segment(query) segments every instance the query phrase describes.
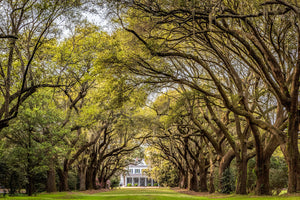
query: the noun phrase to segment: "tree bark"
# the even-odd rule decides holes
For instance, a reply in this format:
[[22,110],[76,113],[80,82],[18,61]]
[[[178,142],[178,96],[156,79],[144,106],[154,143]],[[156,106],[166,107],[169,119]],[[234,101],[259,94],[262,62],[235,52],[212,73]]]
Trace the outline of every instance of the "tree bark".
[[257,163],[255,168],[256,172],[257,179],[256,184],[256,194],[259,195],[270,195],[270,190],[269,177],[270,159],[271,158],[266,158],[264,159],[257,159],[256,161]]
[[194,170],[190,173],[189,186],[189,190],[197,192],[199,191],[199,184],[196,170]]
[[82,191],[86,190],[86,180],[87,164],[87,160],[88,159],[84,158],[80,161],[80,163],[78,167],[79,171],[78,169],[79,173],[80,185],[79,190]]
[[300,169],[299,171],[300,167],[300,155],[298,158],[298,166],[297,179],[297,192],[300,192]]
[[251,124],[251,129],[253,133],[255,141],[256,159],[256,163],[255,170],[257,179],[256,186],[256,194],[259,195],[270,195],[269,171],[270,167],[270,159],[273,153],[279,145],[279,143],[276,137],[277,136],[272,135],[268,141],[268,142],[267,146],[263,147],[262,140],[261,142],[259,131],[257,127],[252,125]]
[[104,178],[104,177],[101,176],[99,180],[100,189],[101,188],[105,188],[106,186],[106,182]]
[[68,161],[65,161],[63,170],[59,169],[58,168],[58,173],[60,182],[59,187],[59,191],[67,191],[69,190],[68,183],[68,169],[69,171],[67,164]]
[[59,178],[60,176],[60,191],[67,191],[69,190],[68,185],[68,172],[64,171],[60,174]]
[[208,191],[207,184],[207,175],[208,169],[202,166],[200,166],[199,173],[199,188],[200,192],[206,192]]
[[[299,127],[300,117],[299,101],[300,75],[300,33],[298,27],[297,41],[298,39],[298,53],[297,57],[298,57],[294,72],[292,77],[291,92],[290,90],[291,98],[290,106],[287,109],[289,113],[288,120],[288,137],[287,141],[288,161],[288,193],[297,193],[297,184],[300,184],[297,180],[297,176],[300,170],[299,167],[297,170],[299,158],[298,139],[298,133],[300,126]],[[297,15],[299,24],[299,19],[300,15],[298,12]]]
[[180,177],[179,182],[179,187],[182,188],[187,188],[188,186],[188,177],[187,179],[188,175],[186,174],[189,174],[185,171],[181,171],[179,174]]
[[97,186],[96,181],[97,183],[96,179],[97,181],[97,169],[94,169],[92,176],[92,181],[93,189],[98,189]]
[[27,192],[28,196],[32,196],[32,195],[34,191],[34,180],[32,172],[33,167],[34,169],[34,164],[32,158],[32,152],[31,154],[32,148],[31,131],[28,131],[28,139],[27,160],[27,165],[26,169],[27,175],[27,180],[28,182],[26,188],[26,194]]
[[32,196],[34,192],[34,181],[33,183],[34,180],[32,176],[30,175],[27,176],[28,181],[26,189],[26,192],[28,196]]
[[247,159],[242,159],[237,161],[237,181],[236,190],[236,194],[247,194]]
[[82,168],[81,168],[79,173],[80,175],[79,174],[80,178],[80,191],[82,191],[86,190],[86,167]]
[[298,131],[299,123],[298,116],[297,112],[290,114],[289,120],[288,137],[287,141],[288,161],[288,193],[296,193],[297,191],[297,181],[298,171],[300,171],[298,167],[298,159],[299,154],[298,143]]
[[[241,151],[240,156],[236,157],[237,165],[237,178],[236,193],[239,194],[247,194],[247,165],[248,161],[247,156],[247,145],[246,143],[242,143],[241,147]],[[241,142],[243,142],[242,140]]]
[[209,193],[213,193],[215,192],[214,181],[214,164],[212,159],[210,156],[210,166],[209,181]]
[[270,158],[265,158],[263,145],[261,141],[259,129],[254,125],[250,123],[251,130],[254,137],[255,143],[256,158],[255,173],[257,178],[256,182],[256,186],[255,193],[258,195],[270,195],[269,176],[269,170]]
[[89,190],[93,189],[93,173],[94,169],[90,167],[88,167],[88,169],[86,173],[86,189]]
[[56,185],[55,170],[53,160],[51,160],[49,165],[49,169],[47,175],[47,192],[49,193],[58,191],[57,190]]

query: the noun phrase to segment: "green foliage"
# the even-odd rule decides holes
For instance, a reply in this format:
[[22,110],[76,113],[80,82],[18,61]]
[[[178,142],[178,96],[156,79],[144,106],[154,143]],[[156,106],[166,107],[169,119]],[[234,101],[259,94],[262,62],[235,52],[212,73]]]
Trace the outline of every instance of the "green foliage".
[[270,186],[271,190],[274,190],[277,195],[280,193],[283,188],[287,188],[288,180],[288,169],[287,164],[284,159],[283,157],[271,157],[270,172]]
[[79,179],[78,181],[78,175],[75,170],[71,170],[70,172],[69,170],[68,177],[68,186],[70,190],[78,190],[79,186],[78,188]]
[[234,192],[235,190],[235,179],[232,172],[230,168],[228,168],[223,172],[223,176],[221,178],[221,183],[222,187],[220,188],[220,192],[226,194],[230,194]]
[[3,129],[2,133],[7,139],[3,143],[6,148],[1,150],[0,154],[2,158],[1,161],[3,168],[3,172],[6,171],[4,180],[8,180],[3,184],[13,193],[25,187],[26,184],[33,184],[36,192],[45,191],[46,175],[48,168],[49,159],[53,157],[58,157],[63,154],[64,146],[61,140],[62,135],[66,134],[68,128],[62,128],[58,126],[63,121],[63,113],[56,109],[56,107],[51,97],[51,90],[41,93],[35,93],[21,106],[23,106],[18,116],[8,128]]
[[[287,188],[288,178],[288,168],[285,159],[281,156],[272,156],[270,160],[270,170],[269,174],[270,188],[273,192],[273,193],[277,195],[283,190],[281,189]],[[253,158],[248,161],[248,165],[247,176],[248,174],[247,181],[247,187],[249,192],[254,192],[256,179],[255,170],[255,158]]]
[[137,187],[139,185],[136,183],[133,185]]
[[120,177],[118,176],[114,176],[114,177],[110,179],[111,183],[111,187],[114,188],[119,187],[120,179]]
[[128,183],[127,186],[130,187],[133,185],[130,183]]

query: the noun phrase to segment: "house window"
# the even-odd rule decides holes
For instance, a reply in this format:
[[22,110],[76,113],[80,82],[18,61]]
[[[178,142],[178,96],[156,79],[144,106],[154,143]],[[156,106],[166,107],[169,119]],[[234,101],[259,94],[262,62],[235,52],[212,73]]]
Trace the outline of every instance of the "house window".
[[133,169],[129,169],[129,173],[132,174],[133,174]]
[[140,174],[140,169],[135,169],[135,174]]

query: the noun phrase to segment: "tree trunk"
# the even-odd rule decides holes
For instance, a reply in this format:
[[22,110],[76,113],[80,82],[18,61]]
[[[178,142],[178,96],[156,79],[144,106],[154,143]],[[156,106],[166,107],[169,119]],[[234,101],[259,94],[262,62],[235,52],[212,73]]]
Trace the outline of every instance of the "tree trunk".
[[[287,144],[283,144],[285,145],[280,145],[281,149],[282,152],[285,158],[287,164],[289,167],[289,154],[287,148]],[[297,173],[297,191],[300,192],[300,170],[298,170]],[[297,166],[298,165],[297,169],[300,169],[300,157],[298,154],[298,162]]]
[[202,169],[202,165],[199,170],[199,178],[200,176],[199,183],[199,190],[202,192],[206,192],[208,191],[207,184],[207,172],[208,170],[204,165]]
[[300,169],[299,171],[300,167],[300,155],[298,158],[298,166],[297,179],[297,192],[299,192],[300,194]]
[[92,180],[93,189],[98,189],[97,184],[96,185],[97,181],[97,170],[95,169],[94,168]]
[[82,191],[86,190],[86,180],[87,164],[87,159],[85,158],[83,158],[80,163],[79,167],[79,171],[80,185],[80,191]]
[[[60,180],[59,187],[59,191],[67,191],[69,190],[68,185],[68,168],[65,163],[64,165],[64,169],[63,170],[59,169],[58,168],[59,182]],[[66,161],[64,162],[66,163]]]
[[187,188],[188,186],[188,175],[186,174],[189,174],[185,171],[181,171],[179,175],[180,179],[179,180],[179,187],[182,188]]
[[[291,99],[290,106],[287,108],[289,113],[288,126],[288,137],[287,141],[288,161],[288,193],[296,193],[297,191],[297,176],[300,170],[299,167],[297,170],[299,156],[298,141],[299,121],[300,123],[299,114],[299,103],[300,71],[300,46],[298,46],[298,58],[295,69],[292,79],[291,90],[290,95],[291,93]],[[298,45],[300,45],[300,33],[298,33],[297,37],[298,41]],[[299,13],[298,16],[299,18]]]
[[198,192],[199,190],[199,184],[197,174],[197,172],[195,168],[192,172],[191,174],[190,172],[189,186],[189,190]]
[[297,191],[297,182],[298,168],[297,170],[298,164],[298,157],[299,153],[298,146],[298,131],[299,121],[297,115],[297,111],[294,116],[292,113],[289,119],[288,138],[287,142],[288,160],[288,193],[296,193]]
[[28,181],[26,189],[26,192],[28,196],[32,196],[34,191],[34,185],[33,181],[34,181],[32,176],[30,175],[27,177]]
[[255,171],[257,179],[256,182],[256,194],[259,195],[268,195],[270,194],[269,181],[269,166],[270,160],[268,159],[264,159],[263,151],[261,148],[257,148],[255,149],[260,149],[256,151],[256,162]]
[[80,178],[80,191],[82,191],[86,190],[86,173],[87,169],[85,165],[84,167],[80,168],[79,172],[80,176],[79,174]]
[[256,182],[256,187],[255,191],[257,195],[270,195],[269,175],[269,170],[270,160],[271,154],[267,157],[264,152],[264,148],[262,143],[259,129],[254,125],[250,124],[251,129],[254,137],[255,142],[256,160],[255,171],[257,179]]
[[56,192],[57,191],[56,184],[55,170],[53,160],[51,160],[49,165],[49,169],[47,175],[47,191],[48,193],[52,192]]
[[64,171],[61,173],[60,180],[60,191],[67,191],[69,190],[68,185],[68,172]]
[[86,189],[89,190],[93,189],[93,172],[95,170],[91,167],[89,167],[86,173]]
[[106,186],[106,182],[104,178],[105,177],[101,177],[99,180],[100,189],[101,188],[105,188]]
[[238,161],[237,162],[237,181],[236,190],[236,194],[247,194],[247,159],[243,159]]
[[32,170],[34,167],[34,165],[31,156],[32,158],[31,152],[32,144],[31,137],[31,133],[32,132],[28,131],[28,141],[27,158],[27,169],[26,167],[27,175],[27,180],[28,182],[26,188],[26,194],[27,192],[28,196],[32,196],[34,188],[34,180],[32,172]]
[[270,190],[269,177],[270,159],[271,158],[267,158],[263,159],[257,159],[256,162],[256,167],[255,167],[257,179],[256,186],[256,194],[259,195],[270,195]]
[[236,158],[237,162],[237,181],[236,190],[236,194],[247,194],[247,165],[248,161],[247,156],[247,147],[245,143],[243,144],[242,145],[241,156],[240,158]]
[[215,192],[214,181],[214,165],[211,155],[210,158],[210,166],[209,181],[209,193],[213,193]]

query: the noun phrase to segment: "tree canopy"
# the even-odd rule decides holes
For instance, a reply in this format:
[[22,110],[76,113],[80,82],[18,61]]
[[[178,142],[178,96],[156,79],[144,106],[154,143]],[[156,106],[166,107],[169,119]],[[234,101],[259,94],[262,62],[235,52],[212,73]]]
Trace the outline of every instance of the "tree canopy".
[[[1,0],[0,43],[1,47],[0,66],[0,170],[0,185],[9,187],[11,195],[25,188],[28,195],[45,190],[49,192],[77,189],[84,190],[105,187],[106,181],[116,179],[122,173],[126,173],[126,167],[134,161],[137,155],[144,157],[151,167],[147,173],[162,185],[177,186],[195,191],[201,191],[246,194],[252,191],[259,195],[279,194],[282,188],[288,188],[288,193],[300,192],[300,157],[299,153],[300,87],[300,7],[298,1],[277,0],[273,1],[264,0],[250,1],[243,0],[189,1],[180,0],[170,1],[148,0],[99,1],[83,1]],[[108,13],[112,28],[109,33],[89,19],[104,13]],[[278,174],[282,174],[279,182],[273,180]]]

